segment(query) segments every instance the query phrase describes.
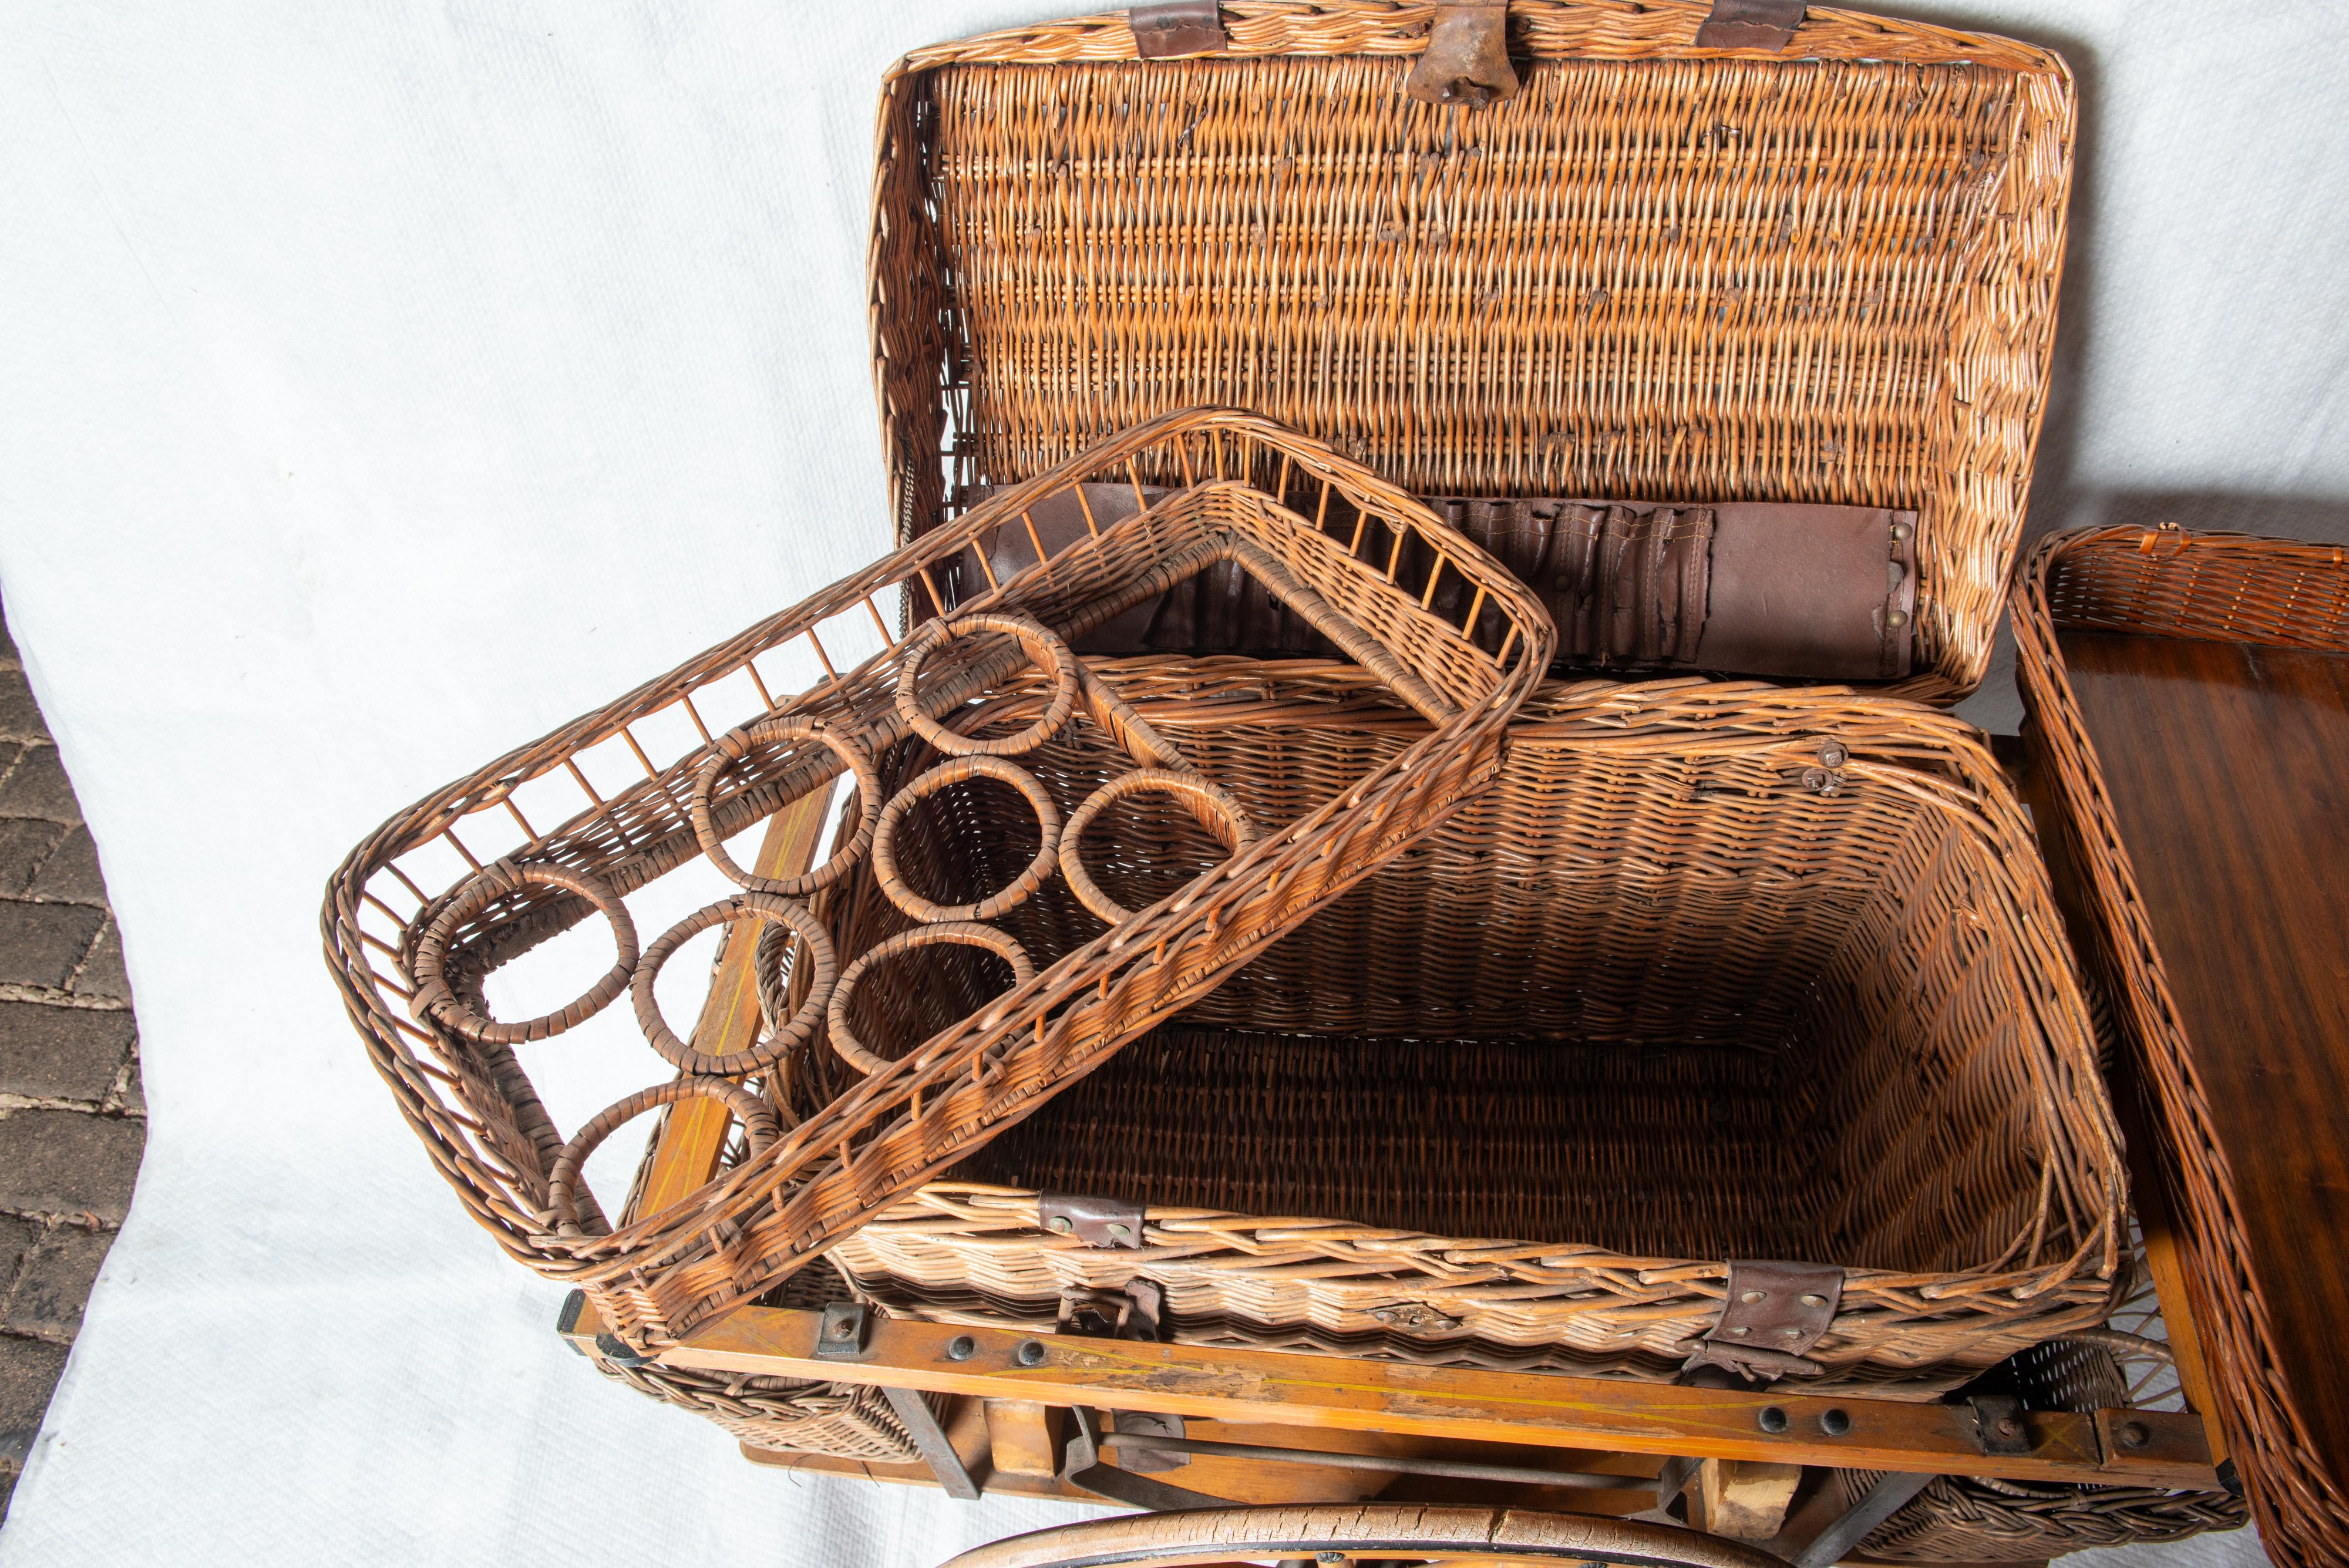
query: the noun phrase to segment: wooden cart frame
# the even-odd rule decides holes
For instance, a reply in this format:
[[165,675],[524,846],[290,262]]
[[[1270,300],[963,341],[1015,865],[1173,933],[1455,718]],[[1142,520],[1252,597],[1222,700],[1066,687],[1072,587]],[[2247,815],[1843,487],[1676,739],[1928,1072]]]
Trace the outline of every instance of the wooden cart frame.
[[[1594,1515],[1661,1519],[1678,1501],[1694,1527],[1754,1542],[1806,1568],[1837,1563],[1938,1475],[2106,1486],[2220,1490],[2231,1475],[2170,1229],[2149,1180],[2138,1179],[2139,1223],[2188,1410],[2039,1411],[1991,1397],[1945,1404],[1721,1389],[887,1320],[847,1301],[820,1311],[743,1306],[702,1325],[656,1357],[640,1357],[610,1333],[579,1292],[567,1301],[557,1331],[581,1355],[612,1365],[874,1386],[883,1389],[925,1459],[922,1464],[894,1464],[742,1447],[757,1464],[941,1488],[964,1499],[997,1492],[1157,1508],[1367,1500],[1506,1505]],[[678,1104],[658,1131],[632,1204],[641,1213],[675,1201],[708,1182],[719,1168],[730,1115],[714,1101]],[[759,1022],[749,937],[730,940],[696,1033],[702,1048],[724,1051],[750,1037]],[[812,863],[825,818],[819,795],[773,817],[760,855],[761,875],[787,875]],[[1848,1503],[1839,1470],[1878,1476]]]

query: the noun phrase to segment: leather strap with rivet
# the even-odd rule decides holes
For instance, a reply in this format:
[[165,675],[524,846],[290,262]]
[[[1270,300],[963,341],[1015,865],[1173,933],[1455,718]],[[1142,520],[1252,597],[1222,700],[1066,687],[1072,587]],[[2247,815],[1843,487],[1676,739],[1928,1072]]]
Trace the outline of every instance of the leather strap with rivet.
[[1806,1355],[1831,1327],[1840,1298],[1845,1271],[1836,1266],[1767,1260],[1729,1261],[1723,1313],[1684,1364],[1683,1373],[1706,1366],[1721,1367],[1754,1382],[1770,1382],[1781,1376],[1819,1376],[1826,1368]]

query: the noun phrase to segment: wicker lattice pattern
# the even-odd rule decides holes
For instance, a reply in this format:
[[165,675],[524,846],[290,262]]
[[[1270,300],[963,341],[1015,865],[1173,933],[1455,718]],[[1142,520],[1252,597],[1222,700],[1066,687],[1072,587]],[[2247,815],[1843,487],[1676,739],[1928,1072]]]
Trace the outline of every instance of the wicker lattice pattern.
[[[398,815],[357,848],[331,882],[324,921],[329,961],[364,1040],[442,1172],[511,1253],[587,1292],[609,1328],[641,1351],[665,1345],[717,1310],[762,1294],[885,1204],[1192,999],[1472,796],[1495,770],[1501,730],[1547,664],[1554,634],[1538,602],[1428,511],[1356,466],[1251,415],[1194,410],[1130,431]],[[1372,688],[1423,719],[1425,735],[1404,753],[1370,759],[1335,794],[1278,821],[1241,810],[1068,653],[1069,641],[1191,575],[1225,561],[1242,567],[1354,660]],[[741,1127],[747,1158],[683,1202],[610,1226],[577,1178],[585,1153],[630,1116],[697,1096],[723,1103]],[[533,1087],[520,1058],[626,994],[647,1040],[680,1075],[620,1101],[565,1139]],[[698,930],[758,921],[761,1037],[730,1055],[707,1054],[661,1017],[653,977]],[[903,846],[958,809],[978,774],[1014,785],[1042,846],[999,883],[948,906]],[[1078,841],[1156,800],[1219,848],[1167,898],[1142,898],[1085,873]],[[612,967],[566,1007],[522,1023],[490,1017],[482,981],[500,962],[600,914],[617,949]],[[1006,576],[992,544],[1039,503],[1073,486],[1135,479],[1144,466],[1180,477],[1165,494]],[[832,858],[798,877],[756,877],[724,853],[732,836],[847,774],[857,798]],[[924,941],[1002,959],[1010,971],[933,1027],[894,1033],[885,994],[916,967]],[[626,896],[700,856],[743,888],[639,948]],[[1092,929],[1072,947],[1030,961],[1004,923],[1046,888],[1081,906]],[[843,943],[823,912],[848,883],[875,889],[924,940]],[[1045,687],[1026,737],[972,732],[970,705],[1032,665]],[[1048,752],[1082,756],[1101,795],[1059,813],[1024,764]],[[778,702],[761,666],[786,671],[802,645],[820,679]],[[605,794],[594,783],[596,758],[635,757],[642,774]],[[663,767],[645,742],[665,719],[683,746]],[[860,636],[878,649],[843,670],[831,653]],[[837,1093],[810,1105],[802,1091],[821,1079]]]
[[875,365],[901,536],[937,526],[965,486],[1021,481],[1120,425],[1192,401],[1248,406],[1324,440],[1416,494],[1830,502],[1920,511],[1919,696],[1942,699],[1981,680],[2015,549],[2046,382],[2074,133],[2072,78],[2056,56],[2007,40],[1814,6],[1783,54],[1697,49],[1703,0],[1511,0],[1508,39],[1524,90],[1485,109],[1424,106],[1402,92],[1436,8],[1413,0],[1239,0],[1223,6],[1231,45],[1211,58],[1142,61],[1121,15],[1024,26],[915,52],[889,76],[880,109],[871,272]]
[[[1115,1291],[1139,1274],[1164,1285],[1178,1337],[1464,1364],[1668,1378],[1717,1316],[1729,1257],[1796,1257],[1849,1269],[1837,1324],[1812,1351],[1825,1386],[1923,1398],[2051,1335],[2103,1322],[2119,1277],[2122,1172],[2088,1021],[2023,818],[1972,732],[1927,708],[1841,692],[1686,681],[1554,689],[1513,727],[1499,779],[1418,846],[1041,1112],[842,1245],[841,1265],[876,1298],[922,1315],[1048,1325],[1064,1292]],[[1096,667],[1253,815],[1278,821],[1422,727],[1342,669],[1158,658]],[[1040,1189],[1146,1201],[1147,1247],[1092,1250],[1038,1228]],[[1125,825],[1117,874],[1146,891],[1186,875],[1216,847],[1174,820]],[[979,814],[938,835],[937,875],[979,887],[1001,877],[1000,828]],[[1022,944],[1049,954],[1080,934],[1066,906],[1040,896],[1015,918]],[[852,883],[843,929],[891,929],[901,916]],[[1038,769],[1071,796],[1096,786],[1077,757]],[[1011,691],[991,722],[1016,728],[1040,699]]]
[[2051,824],[2090,904],[2082,955],[2115,999],[2122,1037],[2130,1046],[2165,1133],[2155,1149],[2197,1286],[2196,1320],[2211,1339],[2223,1420],[2240,1459],[2263,1542],[2283,1560],[2309,1563],[2349,1563],[2349,1500],[2314,1453],[2292,1406],[2292,1381],[2271,1340],[2230,1171],[2094,750],[2071,689],[2057,631],[2084,628],[2349,652],[2349,552],[2338,545],[2165,528],[2090,529],[2048,538],[2031,556],[2014,594],[2018,670],[2036,763],[2049,770],[2062,808]]

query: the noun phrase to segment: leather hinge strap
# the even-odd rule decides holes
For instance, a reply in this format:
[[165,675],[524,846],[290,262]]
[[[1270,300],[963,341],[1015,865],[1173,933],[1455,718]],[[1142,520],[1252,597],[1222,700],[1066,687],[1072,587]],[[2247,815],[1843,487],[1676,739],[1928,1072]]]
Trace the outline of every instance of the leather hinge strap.
[[1716,1366],[1753,1381],[1768,1382],[1785,1376],[1819,1376],[1826,1368],[1806,1355],[1831,1328],[1840,1299],[1845,1272],[1837,1266],[1749,1259],[1729,1262],[1725,1298],[1720,1318],[1700,1341],[1682,1371]]
[[1509,60],[1506,46],[1506,5],[1503,4],[1439,4],[1427,47],[1405,83],[1406,96],[1427,103],[1479,107],[1516,95],[1521,84]]
[[1700,48],[1782,51],[1789,46],[1806,12],[1803,0],[1715,0],[1711,11],[1695,36],[1695,47]]
[[1135,5],[1128,11],[1128,24],[1134,36],[1137,55],[1145,59],[1166,58],[1222,50],[1228,47],[1228,35],[1222,25],[1216,0],[1164,0],[1161,3]]
[[1144,1209],[1143,1204],[1087,1195],[1040,1192],[1038,1199],[1039,1226],[1052,1234],[1071,1236],[1090,1248],[1141,1248],[1143,1244]]

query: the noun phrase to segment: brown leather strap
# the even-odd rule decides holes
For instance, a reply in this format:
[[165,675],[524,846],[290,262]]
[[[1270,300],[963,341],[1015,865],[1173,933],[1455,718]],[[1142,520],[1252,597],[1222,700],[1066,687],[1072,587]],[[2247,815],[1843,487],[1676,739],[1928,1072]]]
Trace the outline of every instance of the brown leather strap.
[[[1579,500],[1431,498],[1428,505],[1541,596],[1559,630],[1557,659],[1561,668],[1671,669],[1822,680],[1899,680],[1911,672],[1917,589],[1915,514],[1882,509],[1793,503],[1723,502],[1707,505]],[[1073,640],[1078,652],[1106,655],[1164,652],[1334,657],[1336,650],[1281,599],[1237,566],[1220,563]],[[1090,529],[1107,529],[1166,493],[1154,488],[1098,483],[1055,494],[998,530],[947,567],[941,582],[953,603],[968,603],[1023,569],[1083,538]],[[1431,607],[1438,613],[1465,613],[1459,583],[1447,575]],[[974,503],[991,492],[975,488],[964,500]]]
[[1506,7],[1505,4],[1439,4],[1430,33],[1430,42],[1405,83],[1406,95],[1431,104],[1478,107],[1515,96],[1521,88],[1506,50]]
[[1775,52],[1787,48],[1806,11],[1802,0],[1715,0],[1711,12],[1695,36],[1695,46],[1701,48],[1767,50]]
[[1135,39],[1137,56],[1146,59],[1172,57],[1222,50],[1228,47],[1228,36],[1222,25],[1216,0],[1164,0],[1161,3],[1134,5],[1128,12],[1128,22]]
[[1841,1267],[1767,1260],[1730,1261],[1722,1314],[1685,1364],[1688,1370],[1705,1366],[1720,1366],[1754,1381],[1770,1382],[1782,1376],[1817,1376],[1826,1369],[1806,1355],[1832,1325],[1845,1279]]

